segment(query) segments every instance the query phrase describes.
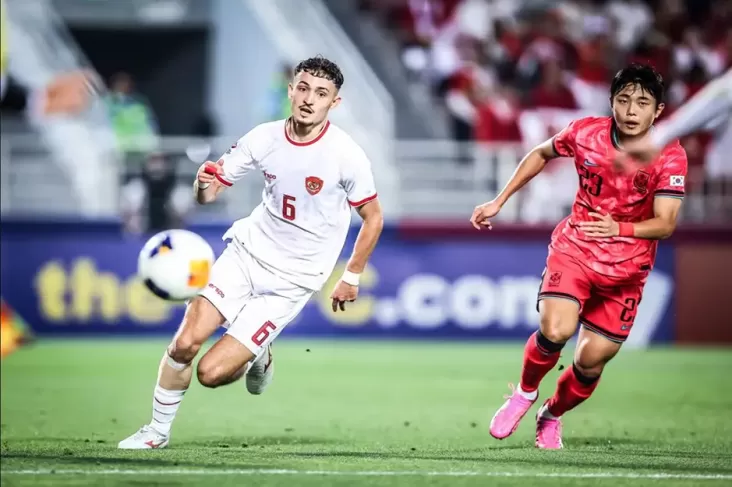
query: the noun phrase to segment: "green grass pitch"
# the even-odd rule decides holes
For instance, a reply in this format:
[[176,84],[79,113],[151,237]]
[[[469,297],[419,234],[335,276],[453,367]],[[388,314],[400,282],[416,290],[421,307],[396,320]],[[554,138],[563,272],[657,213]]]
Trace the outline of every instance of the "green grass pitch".
[[[157,365],[166,341],[109,341],[48,341],[20,350],[2,361],[1,432],[1,480],[3,486],[230,486],[412,486],[662,486],[732,485],[732,350],[682,349],[625,350],[610,364],[594,397],[564,418],[565,450],[557,452],[538,451],[533,447],[535,407],[512,437],[501,442],[488,436],[488,422],[508,389],[506,384],[517,379],[522,355],[520,344],[315,341],[283,340],[275,345],[276,375],[272,386],[261,397],[249,396],[241,382],[214,391],[193,384],[176,419],[170,449],[140,452],[118,451],[115,444],[149,420]],[[543,399],[553,392],[558,370],[547,376],[540,394]],[[568,349],[559,364],[571,365],[571,353]]]

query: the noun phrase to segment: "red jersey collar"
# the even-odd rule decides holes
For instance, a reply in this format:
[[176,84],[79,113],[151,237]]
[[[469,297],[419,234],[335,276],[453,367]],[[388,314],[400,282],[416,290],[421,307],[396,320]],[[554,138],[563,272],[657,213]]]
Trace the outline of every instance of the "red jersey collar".
[[330,121],[326,121],[325,125],[323,127],[318,135],[312,140],[305,142],[299,142],[292,139],[289,135],[287,128],[288,124],[291,122],[291,118],[289,118],[285,121],[284,128],[284,132],[286,140],[293,145],[300,147],[307,146],[311,145],[319,141],[326,133],[330,125]]

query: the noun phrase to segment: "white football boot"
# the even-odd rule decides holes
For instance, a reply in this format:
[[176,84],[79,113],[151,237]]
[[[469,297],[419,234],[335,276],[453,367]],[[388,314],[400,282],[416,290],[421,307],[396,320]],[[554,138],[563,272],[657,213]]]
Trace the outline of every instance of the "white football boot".
[[269,345],[266,354],[262,354],[252,365],[250,369],[246,374],[246,387],[249,393],[256,395],[262,394],[267,387],[271,382],[273,378],[274,368],[272,350],[271,344]]
[[118,447],[120,449],[131,449],[135,450],[140,449],[161,449],[166,447],[169,442],[169,437],[160,433],[149,425],[145,425],[133,435],[119,442]]

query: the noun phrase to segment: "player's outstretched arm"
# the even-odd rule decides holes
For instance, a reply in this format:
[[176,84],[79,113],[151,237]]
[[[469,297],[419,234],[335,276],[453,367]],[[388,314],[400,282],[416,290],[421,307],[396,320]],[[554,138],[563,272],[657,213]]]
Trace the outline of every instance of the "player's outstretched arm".
[[732,68],[727,73],[711,82],[696,94],[668,119],[657,124],[650,136],[627,144],[624,148],[624,153],[619,153],[615,158],[617,163],[630,169],[636,169],[639,164],[635,164],[628,158],[631,157],[642,165],[647,164],[655,160],[666,146],[673,141],[705,128],[706,126],[719,120],[732,119]]
[[701,129],[708,124],[718,118],[723,116],[732,117],[732,68],[727,73],[712,81],[680,108],[667,120],[660,123],[651,135],[651,140],[656,148],[661,149],[674,140],[683,137]]
[[356,210],[363,220],[352,254],[347,264],[346,271],[331,295],[333,311],[345,310],[345,302],[354,301],[358,294],[359,277],[364,270],[369,259],[380,237],[383,227],[383,213],[378,199],[374,199],[361,206]]
[[479,230],[483,227],[492,228],[490,219],[497,215],[502,207],[507,202],[509,198],[543,170],[547,162],[551,159],[558,157],[555,151],[553,143],[553,139],[549,139],[536,147],[525,156],[520,162],[517,168],[506,185],[496,198],[475,208],[470,220],[472,225]]
[[194,192],[196,200],[199,204],[207,204],[215,201],[218,195],[226,187],[217,180],[217,173],[220,177],[223,173],[222,160],[216,163],[208,161],[199,168],[194,184]]

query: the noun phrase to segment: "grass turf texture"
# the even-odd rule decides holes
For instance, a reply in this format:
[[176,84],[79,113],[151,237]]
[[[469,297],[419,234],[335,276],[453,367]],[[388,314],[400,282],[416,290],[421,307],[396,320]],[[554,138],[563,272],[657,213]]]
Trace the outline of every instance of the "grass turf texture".
[[[276,378],[263,396],[249,396],[241,382],[214,391],[193,384],[176,418],[170,449],[155,451],[118,451],[115,444],[149,420],[156,369],[165,341],[48,341],[16,352],[2,362],[1,467],[3,486],[153,485],[180,486],[214,484],[218,487],[256,482],[260,486],[384,485],[466,486],[499,485],[565,486],[728,485],[732,482],[732,392],[727,386],[732,365],[732,350],[679,350],[623,351],[609,367],[592,399],[565,417],[565,451],[543,452],[533,448],[535,405],[513,437],[500,442],[488,436],[488,423],[507,390],[506,383],[518,377],[522,355],[520,346],[488,344],[280,341],[275,345]],[[540,393],[542,400],[552,393],[559,371],[555,370],[547,378]],[[559,364],[571,365],[571,353],[568,349]]]

